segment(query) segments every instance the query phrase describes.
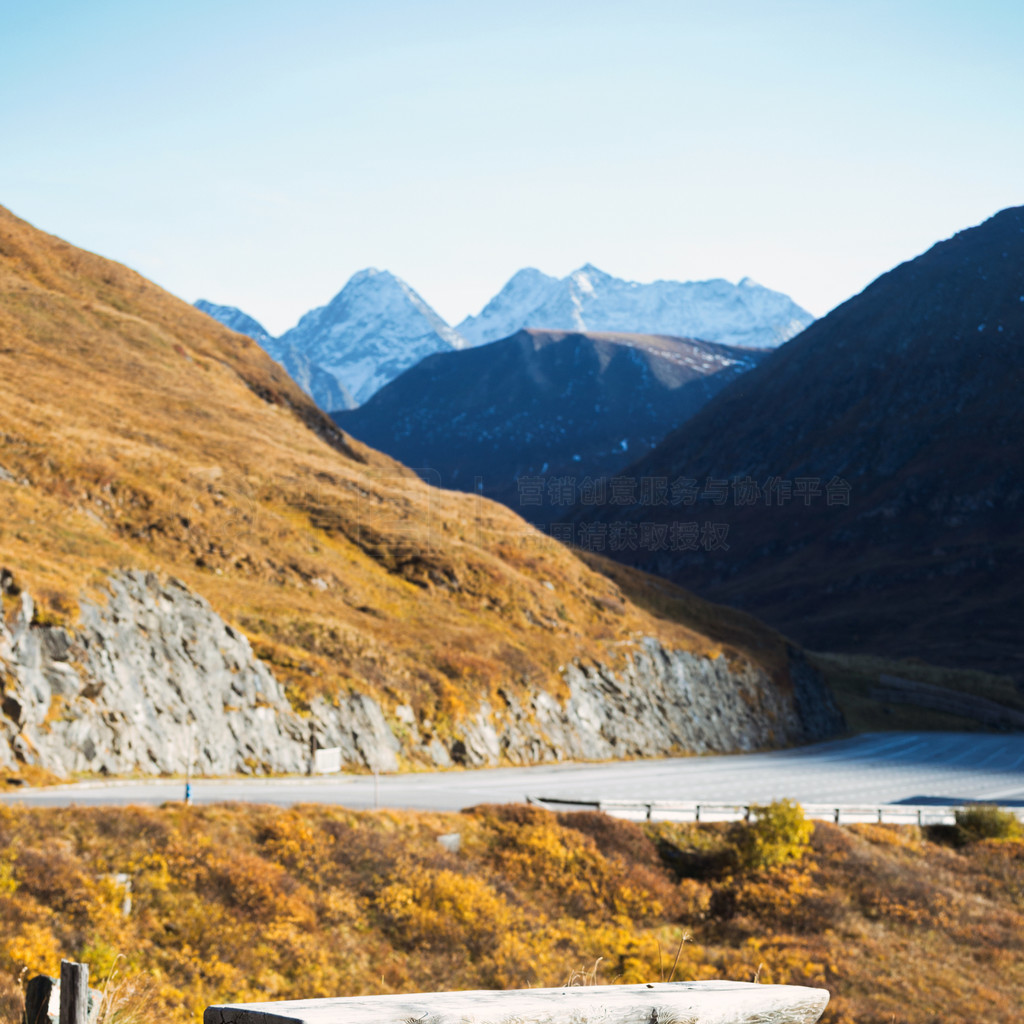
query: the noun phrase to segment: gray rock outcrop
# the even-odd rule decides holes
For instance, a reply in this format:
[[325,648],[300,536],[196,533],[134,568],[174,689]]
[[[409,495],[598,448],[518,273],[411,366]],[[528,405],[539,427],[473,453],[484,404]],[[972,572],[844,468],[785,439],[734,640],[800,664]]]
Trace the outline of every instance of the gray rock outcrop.
[[540,689],[503,694],[501,708],[485,703],[448,737],[439,737],[405,705],[386,710],[368,693],[339,694],[334,702],[317,699],[306,716],[294,711],[270,669],[255,657],[247,638],[222,620],[203,599],[178,581],[139,571],[123,571],[110,576],[106,601],[82,601],[79,625],[72,629],[35,623],[31,595],[16,590],[8,573],[6,600],[0,596],[0,767],[35,764],[59,774],[183,773],[192,743],[192,770],[202,774],[306,772],[312,746],[340,748],[344,764],[389,772],[406,763],[439,766],[663,755],[668,753],[746,750],[823,738],[842,728],[842,718],[817,675],[794,655],[791,688],[780,688],[759,669],[666,649],[650,637],[619,666],[569,664],[562,677],[569,696],[561,700]]
[[750,666],[730,667],[724,657],[712,659],[680,650],[666,650],[655,638],[645,638],[622,667],[570,664],[563,675],[570,695],[564,705],[544,691],[534,694],[526,706],[510,694],[502,694],[506,707],[496,710],[487,705],[466,725],[458,759],[475,766],[495,763],[501,758],[522,763],[560,759],[597,760],[683,753],[735,752],[813,741],[843,730],[843,718],[819,677],[793,654],[800,676],[791,692],[774,684],[762,670]]

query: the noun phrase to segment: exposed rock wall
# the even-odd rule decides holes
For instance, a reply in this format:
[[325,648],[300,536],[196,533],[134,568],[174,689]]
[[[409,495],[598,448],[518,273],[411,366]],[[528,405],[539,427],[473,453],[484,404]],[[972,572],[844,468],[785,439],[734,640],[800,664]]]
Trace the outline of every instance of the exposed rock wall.
[[247,639],[218,617],[205,601],[174,579],[163,582],[151,573],[128,571],[110,577],[106,602],[83,602],[80,625],[73,630],[33,624],[33,602],[26,592],[0,600],[0,765],[36,764],[61,774],[83,772],[155,774],[184,771],[191,736],[194,770],[202,774],[306,772],[312,746],[340,746],[344,763],[387,771],[399,767],[399,756],[413,763],[486,765],[505,760],[522,763],[570,758],[586,759],[748,749],[817,739],[841,729],[841,718],[816,674],[794,661],[794,693],[780,691],[759,669],[730,670],[724,659],[711,660],[663,648],[651,638],[623,669],[569,664],[564,675],[570,697],[563,703],[539,690],[519,699],[508,695],[499,709],[485,704],[448,743],[421,731],[410,708],[398,707],[387,718],[379,703],[367,694],[340,695],[337,704],[317,701],[306,718],[293,711],[272,672],[255,658]]
[[594,760],[676,753],[734,752],[813,741],[842,731],[843,719],[820,677],[793,651],[794,691],[786,692],[773,683],[762,670],[749,666],[731,669],[724,658],[711,659],[683,651],[670,651],[648,637],[623,667],[615,670],[603,665],[568,665],[565,674],[570,696],[563,705],[547,693],[535,693],[527,706],[507,695],[504,708],[496,710],[487,705],[465,726],[464,761],[476,765],[495,763],[499,756],[523,763],[564,758]]

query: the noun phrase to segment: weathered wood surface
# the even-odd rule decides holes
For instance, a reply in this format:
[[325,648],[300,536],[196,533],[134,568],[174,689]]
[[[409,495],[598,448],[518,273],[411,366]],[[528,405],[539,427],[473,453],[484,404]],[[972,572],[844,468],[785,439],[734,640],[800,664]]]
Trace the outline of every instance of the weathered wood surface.
[[830,998],[826,990],[805,987],[722,981],[701,981],[620,986],[579,986],[563,988],[502,991],[472,991],[304,1000],[210,1006],[204,1013],[204,1024],[813,1024],[818,1021]]
[[50,1005],[55,985],[52,977],[40,975],[29,979],[25,989],[25,1005],[24,1024],[47,1024],[50,1016]]
[[88,982],[89,970],[87,965],[62,959],[60,971],[60,1001],[59,1024],[88,1024],[88,1012],[89,990]]

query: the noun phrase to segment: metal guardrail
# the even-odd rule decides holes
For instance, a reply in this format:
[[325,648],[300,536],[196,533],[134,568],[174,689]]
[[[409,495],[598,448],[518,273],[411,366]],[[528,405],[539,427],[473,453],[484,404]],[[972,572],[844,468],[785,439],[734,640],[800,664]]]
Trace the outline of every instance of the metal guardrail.
[[[725,821],[750,821],[756,805],[705,801],[639,800],[582,800],[554,797],[530,796],[526,801],[540,806],[574,808],[591,808],[613,816],[634,820],[700,822]],[[896,804],[874,805],[847,805],[800,803],[805,815],[809,819],[830,821],[837,824],[872,823],[932,825],[955,825],[955,813],[968,805],[918,805]],[[1002,808],[1015,814],[1024,821],[1024,812],[1019,808]]]

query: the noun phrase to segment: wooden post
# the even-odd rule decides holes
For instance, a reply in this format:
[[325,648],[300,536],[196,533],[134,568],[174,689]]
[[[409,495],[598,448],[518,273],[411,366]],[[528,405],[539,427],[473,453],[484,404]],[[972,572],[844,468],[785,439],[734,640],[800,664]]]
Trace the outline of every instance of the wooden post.
[[88,1024],[88,1000],[89,996],[88,981],[88,965],[62,959],[60,975],[60,1001],[59,1024]]
[[30,979],[26,985],[25,994],[25,1007],[24,1024],[47,1024],[48,1009],[53,987],[53,979],[43,974]]

